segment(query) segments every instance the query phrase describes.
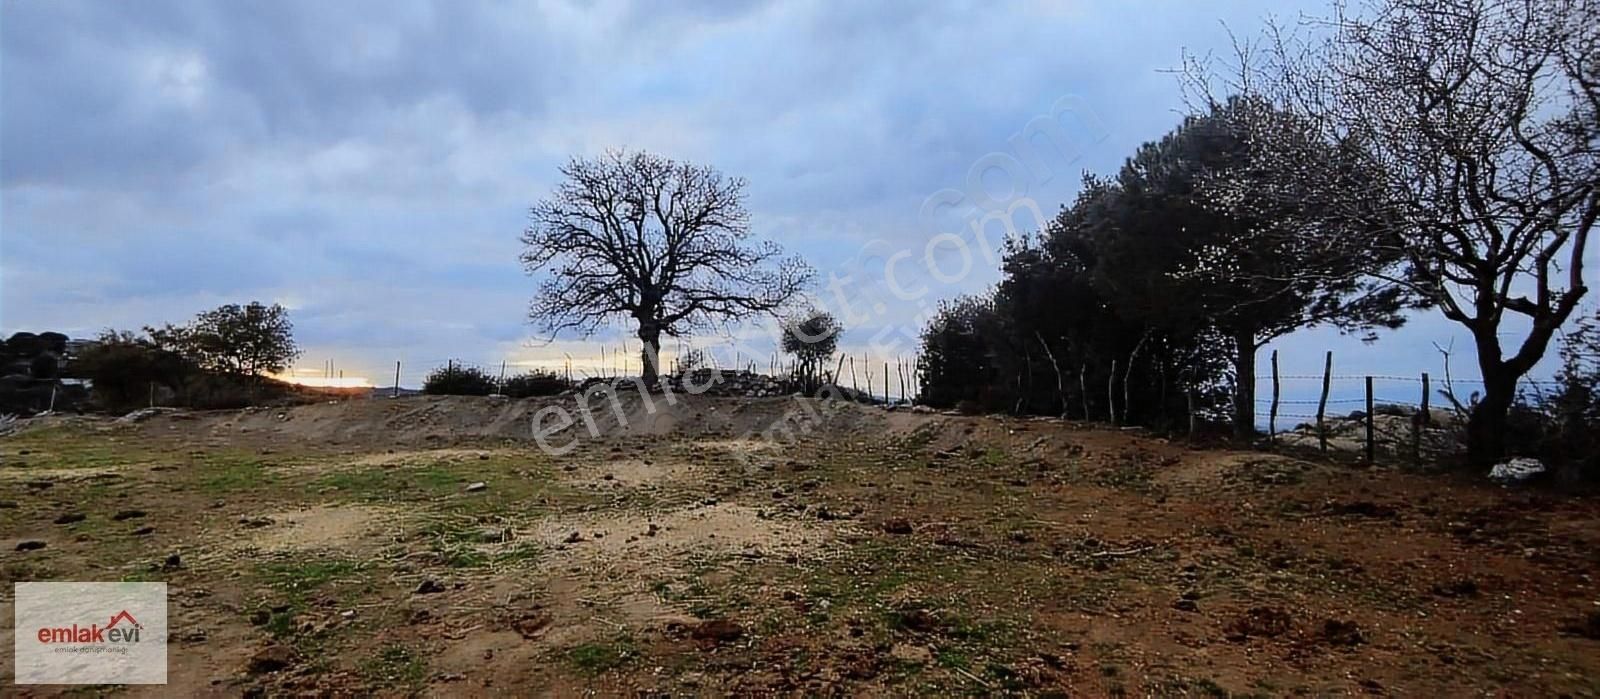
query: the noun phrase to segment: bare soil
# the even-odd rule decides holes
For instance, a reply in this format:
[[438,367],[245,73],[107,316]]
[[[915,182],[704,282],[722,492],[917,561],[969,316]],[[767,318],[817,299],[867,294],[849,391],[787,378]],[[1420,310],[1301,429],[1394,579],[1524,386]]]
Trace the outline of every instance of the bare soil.
[[[242,694],[513,695],[1032,695],[1045,696],[1600,695],[1600,502],[1449,477],[1308,461],[1269,452],[1198,450],[1145,435],[1047,420],[914,414],[779,398],[746,400],[679,397],[669,406],[632,397],[596,412],[596,437],[581,424],[560,435],[574,450],[552,457],[533,445],[529,419],[550,402],[428,397],[364,400],[281,409],[159,415],[138,423],[84,418],[52,420],[0,440],[0,580],[166,580],[171,588],[168,687],[11,687],[9,658],[0,664],[8,695],[238,696]],[[0,596],[0,633],[10,634],[10,585]]]

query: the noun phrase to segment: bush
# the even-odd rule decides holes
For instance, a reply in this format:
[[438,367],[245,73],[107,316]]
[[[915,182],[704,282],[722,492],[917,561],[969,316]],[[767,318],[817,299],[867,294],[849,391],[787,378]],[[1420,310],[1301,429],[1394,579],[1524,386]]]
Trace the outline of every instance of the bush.
[[100,407],[110,410],[120,410],[148,405],[154,386],[163,388],[168,392],[175,392],[183,386],[187,379],[199,371],[194,365],[175,353],[157,348],[154,344],[129,332],[108,331],[83,351],[67,367],[68,375],[88,379],[93,383],[92,397]]
[[477,368],[451,365],[431,372],[425,379],[422,393],[434,395],[461,395],[486,396],[495,392],[496,382],[489,374]]
[[501,393],[514,398],[519,398],[556,395],[571,388],[571,384],[564,378],[550,371],[544,370],[535,370],[509,378],[501,388]]

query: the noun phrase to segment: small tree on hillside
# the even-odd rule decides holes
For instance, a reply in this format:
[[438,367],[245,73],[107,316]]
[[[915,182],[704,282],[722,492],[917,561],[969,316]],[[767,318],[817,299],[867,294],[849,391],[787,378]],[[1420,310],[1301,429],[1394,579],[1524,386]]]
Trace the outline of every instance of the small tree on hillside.
[[292,337],[293,328],[286,308],[277,304],[267,306],[256,301],[247,305],[229,304],[198,314],[194,320],[182,326],[168,324],[161,328],[145,328],[156,347],[182,355],[206,370],[253,378],[268,373],[282,372],[300,353]]
[[739,320],[756,313],[775,313],[788,304],[810,279],[810,269],[796,258],[784,258],[776,243],[750,241],[742,178],[726,178],[714,168],[683,163],[644,152],[630,153],[614,150],[595,160],[575,159],[560,169],[565,178],[550,197],[532,206],[521,259],[530,274],[547,273],[531,308],[532,321],[554,336],[569,329],[587,335],[607,321],[623,316],[635,323],[642,346],[643,377],[648,385],[656,383],[661,338]]
[[[796,373],[803,385],[803,391],[810,393],[820,389],[822,369],[835,353],[839,336],[844,330],[831,314],[817,312],[798,319],[794,319],[784,324],[781,345],[783,351],[796,357]],[[831,380],[837,383],[837,376]]]

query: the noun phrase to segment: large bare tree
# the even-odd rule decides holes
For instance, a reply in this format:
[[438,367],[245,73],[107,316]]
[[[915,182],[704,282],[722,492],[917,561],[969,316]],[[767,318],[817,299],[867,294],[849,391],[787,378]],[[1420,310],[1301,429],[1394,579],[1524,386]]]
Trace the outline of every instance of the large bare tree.
[[[1484,388],[1468,419],[1468,459],[1477,466],[1489,465],[1503,456],[1506,419],[1520,381],[1547,352],[1551,340],[1585,295],[1584,260],[1600,201],[1600,0],[1377,0],[1358,7],[1337,4],[1332,17],[1308,22],[1301,32],[1275,28],[1262,43],[1248,45],[1228,90],[1265,97],[1319,128],[1324,139],[1366,159],[1362,171],[1379,174],[1353,186],[1282,138],[1263,165],[1294,181],[1322,180],[1326,185],[1314,200],[1330,216],[1359,220],[1373,249],[1388,249],[1400,263],[1386,277],[1409,288],[1472,333]],[[1191,85],[1207,89],[1207,71],[1190,65]]]
[[520,258],[531,274],[545,275],[531,309],[532,320],[553,337],[568,330],[588,335],[613,318],[632,318],[643,346],[643,379],[650,385],[657,381],[660,339],[723,325],[760,313],[777,313],[796,297],[811,278],[811,269],[797,258],[785,257],[775,242],[750,240],[748,213],[743,205],[745,180],[726,177],[711,167],[682,163],[649,153],[612,150],[595,159],[574,158],[560,170],[564,178],[551,195],[530,208],[531,223],[521,238],[527,247]]

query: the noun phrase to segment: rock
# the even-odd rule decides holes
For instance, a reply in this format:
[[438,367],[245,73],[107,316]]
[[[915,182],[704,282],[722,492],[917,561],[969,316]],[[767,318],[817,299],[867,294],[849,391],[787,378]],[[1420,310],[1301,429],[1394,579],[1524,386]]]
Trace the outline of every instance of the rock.
[[1275,637],[1288,632],[1292,626],[1292,619],[1287,612],[1273,607],[1259,606],[1251,609],[1228,624],[1224,629],[1226,637],[1229,641],[1240,642],[1250,637]]
[[1199,612],[1197,602],[1193,599],[1181,598],[1174,602],[1172,606],[1175,610],[1187,612]]
[[646,532],[646,536],[654,537],[659,533],[660,529],[658,525],[654,523],[650,523]]
[[175,412],[173,408],[150,407],[147,408],[135,410],[117,419],[118,422],[127,423],[137,423],[165,413]]
[[938,411],[928,405],[916,405],[911,408],[911,412],[918,414],[932,414]]
[[122,510],[114,514],[112,518],[115,521],[124,521],[130,519],[144,518],[147,514],[145,511],[134,509]]
[[444,592],[446,588],[442,584],[435,580],[430,578],[425,580],[414,589],[414,594],[431,594]]
[[55,524],[61,525],[72,524],[86,520],[86,515],[79,513],[66,513],[61,515],[54,520]]
[[1491,470],[1489,478],[1494,481],[1504,484],[1520,483],[1545,472],[1547,467],[1537,459],[1522,457],[1524,458],[1515,458],[1495,465]]
[[513,531],[507,527],[487,527],[479,531],[479,540],[484,543],[500,543],[512,540],[514,537]]
[[21,552],[33,551],[45,548],[47,545],[44,541],[34,540],[24,540],[15,545],[15,550]]
[[1444,583],[1439,583],[1432,586],[1432,593],[1438,596],[1452,598],[1459,597],[1470,597],[1478,595],[1479,589],[1475,581],[1469,578],[1463,578]]
[[238,522],[242,526],[248,528],[260,528],[273,525],[276,521],[271,518],[262,516],[260,517],[241,517]]
[[295,662],[296,658],[295,652],[290,647],[275,644],[262,649],[249,659],[246,670],[251,675],[257,674],[274,673],[287,668]]
[[541,612],[526,615],[512,622],[511,627],[526,639],[532,639],[540,637],[553,621],[552,617],[548,614]]
[[166,557],[163,562],[162,568],[166,570],[174,570],[182,568],[182,563],[181,556],[177,552]]
[[24,484],[29,488],[37,490],[42,490],[51,488],[55,485],[52,481],[44,480],[35,480],[31,481],[28,481]]
[[891,518],[882,523],[882,529],[887,533],[900,535],[911,534],[914,530],[912,524],[905,518]]
[[691,631],[690,636],[704,648],[708,648],[736,641],[743,637],[745,631],[737,623],[724,618],[705,621],[699,624]]
[[146,536],[154,533],[155,527],[146,525],[148,526],[139,527],[130,533],[135,536]]
[[925,646],[917,644],[897,643],[891,649],[889,654],[894,659],[904,663],[919,665],[928,664],[933,658],[932,652]]
[[910,608],[899,612],[900,625],[911,631],[922,633],[928,633],[938,630],[940,626],[938,619],[930,612],[921,608]]
[[582,542],[584,539],[580,532],[576,531],[572,531],[568,536],[563,539],[563,543],[572,544]]
[[249,621],[252,625],[259,626],[267,625],[271,618],[271,612],[266,609],[257,609],[250,614]]
[[1366,639],[1356,622],[1329,619],[1324,622],[1320,635],[1323,641],[1332,645],[1349,647],[1365,643]]
[[7,501],[0,501],[0,509],[16,509],[19,505],[14,501],[5,500]]
[[480,482],[473,482],[466,486],[465,492],[479,492],[485,490],[487,486],[486,482]]
[[1600,612],[1592,610],[1578,620],[1566,623],[1562,628],[1562,632],[1594,640],[1600,640]]

